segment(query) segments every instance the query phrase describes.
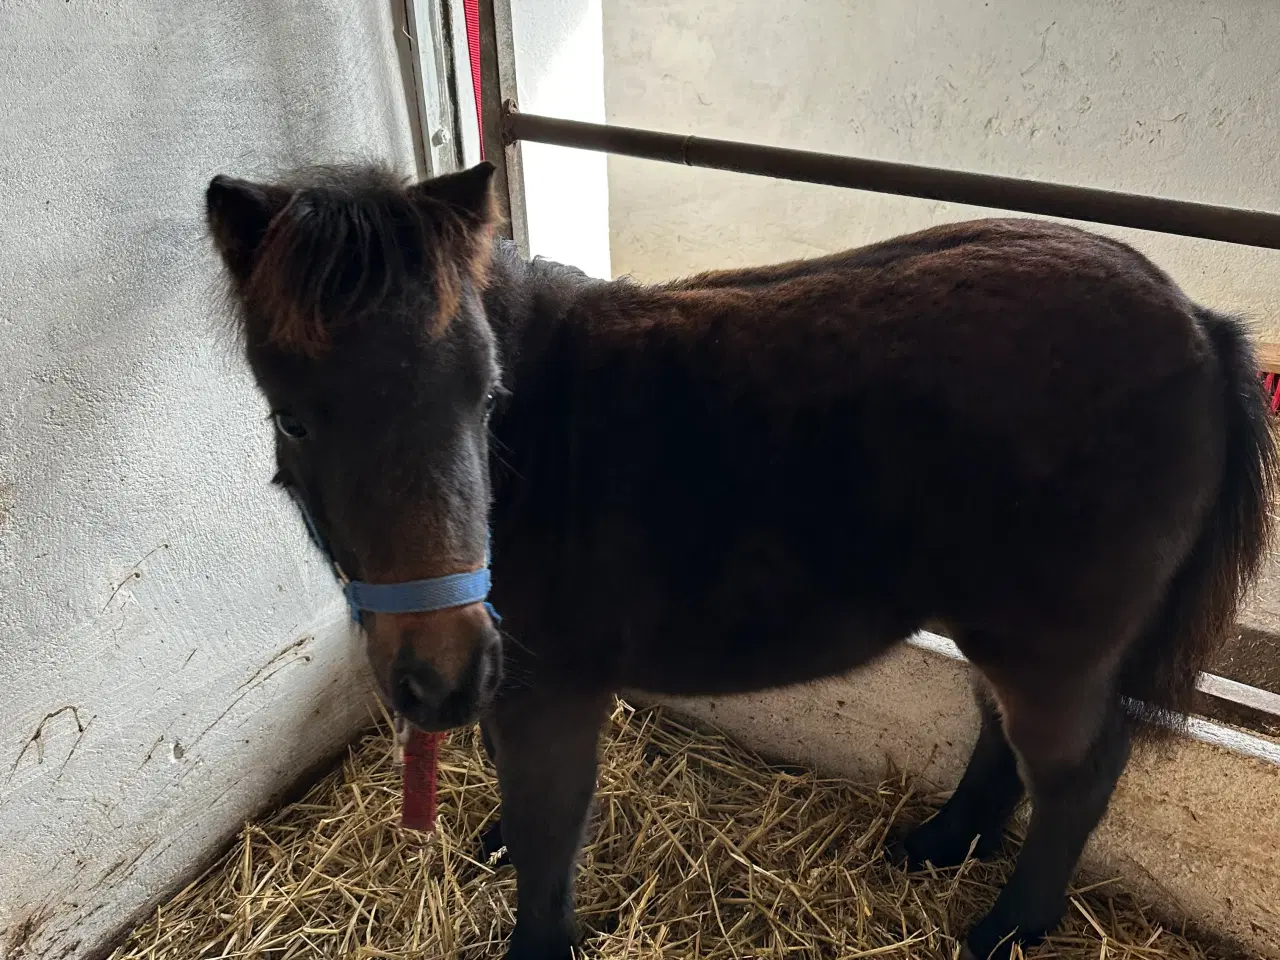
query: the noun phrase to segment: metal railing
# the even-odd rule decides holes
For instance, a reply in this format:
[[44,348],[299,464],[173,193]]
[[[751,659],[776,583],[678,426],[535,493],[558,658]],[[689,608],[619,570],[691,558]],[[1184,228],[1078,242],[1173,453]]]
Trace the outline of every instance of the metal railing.
[[1034,214],[1280,250],[1280,214],[1069,185],[694,136],[521,113],[508,100],[502,107],[500,122],[503,144],[526,141],[705,168]]

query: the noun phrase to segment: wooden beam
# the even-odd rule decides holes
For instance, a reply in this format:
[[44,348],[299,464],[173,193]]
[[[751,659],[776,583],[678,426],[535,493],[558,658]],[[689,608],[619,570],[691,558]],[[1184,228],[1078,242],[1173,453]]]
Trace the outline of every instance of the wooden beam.
[[1280,344],[1263,342],[1255,344],[1255,351],[1260,371],[1267,373],[1280,373]]

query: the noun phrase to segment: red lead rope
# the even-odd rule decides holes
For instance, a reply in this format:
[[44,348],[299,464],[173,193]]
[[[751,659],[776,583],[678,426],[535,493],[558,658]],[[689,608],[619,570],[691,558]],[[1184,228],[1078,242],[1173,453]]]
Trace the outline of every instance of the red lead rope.
[[437,811],[438,748],[445,735],[441,733],[427,733],[405,725],[405,730],[396,737],[402,752],[402,792],[401,827],[429,833],[434,831]]

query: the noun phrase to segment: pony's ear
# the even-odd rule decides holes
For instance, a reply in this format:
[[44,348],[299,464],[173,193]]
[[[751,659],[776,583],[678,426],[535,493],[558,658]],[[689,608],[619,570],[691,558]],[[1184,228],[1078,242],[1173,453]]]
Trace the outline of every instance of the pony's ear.
[[289,201],[291,194],[288,189],[217,175],[211,181],[206,192],[206,218],[215,245],[228,270],[237,283],[243,284],[251,273],[257,252],[273,218]]
[[495,166],[485,160],[469,169],[429,179],[409,188],[410,197],[441,203],[466,222],[481,226],[488,225],[497,218],[492,188],[492,180],[495,170]]

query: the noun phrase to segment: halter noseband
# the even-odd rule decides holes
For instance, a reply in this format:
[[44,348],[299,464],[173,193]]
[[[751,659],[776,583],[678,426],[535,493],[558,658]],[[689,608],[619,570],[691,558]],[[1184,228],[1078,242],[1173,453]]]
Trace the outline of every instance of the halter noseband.
[[299,509],[311,539],[329,561],[342,587],[354,622],[362,623],[362,612],[393,614],[430,612],[482,603],[496,624],[502,620],[487,599],[491,588],[490,555],[487,539],[484,566],[477,570],[397,583],[372,583],[349,579],[337,562],[327,544],[321,536],[305,503],[292,487],[285,487]]

